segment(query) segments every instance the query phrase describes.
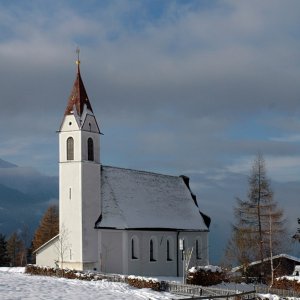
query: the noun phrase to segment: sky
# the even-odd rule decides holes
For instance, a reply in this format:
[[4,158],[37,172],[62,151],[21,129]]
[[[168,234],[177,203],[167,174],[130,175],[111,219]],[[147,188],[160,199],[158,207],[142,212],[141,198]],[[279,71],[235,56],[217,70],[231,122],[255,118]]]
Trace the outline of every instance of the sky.
[[57,134],[76,74],[76,47],[80,48],[81,74],[95,114],[101,129],[101,160],[103,164],[177,175],[185,174],[190,177],[192,189],[197,195],[202,210],[212,217],[211,235],[215,237],[211,247],[218,241],[223,248],[230,229],[236,197],[246,198],[248,186],[247,179],[257,152],[263,154],[276,201],[283,207],[291,230],[297,228],[296,219],[299,215],[300,143],[300,2],[296,0],[210,1],[166,1],[154,0],[92,1],[0,1],[0,51],[1,131],[0,158],[24,166],[31,166],[48,175],[58,176],[58,138]]

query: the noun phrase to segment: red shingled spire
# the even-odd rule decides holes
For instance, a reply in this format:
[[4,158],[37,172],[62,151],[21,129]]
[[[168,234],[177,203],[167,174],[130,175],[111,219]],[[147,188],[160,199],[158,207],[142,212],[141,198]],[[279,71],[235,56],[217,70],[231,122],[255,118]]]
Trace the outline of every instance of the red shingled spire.
[[78,56],[78,60],[76,61],[77,67],[77,74],[68,102],[64,115],[66,115],[73,114],[74,106],[75,106],[78,115],[81,116],[83,112],[85,104],[89,110],[93,112],[92,108],[85,89],[81,76],[80,71],[80,69],[79,50],[77,50]]

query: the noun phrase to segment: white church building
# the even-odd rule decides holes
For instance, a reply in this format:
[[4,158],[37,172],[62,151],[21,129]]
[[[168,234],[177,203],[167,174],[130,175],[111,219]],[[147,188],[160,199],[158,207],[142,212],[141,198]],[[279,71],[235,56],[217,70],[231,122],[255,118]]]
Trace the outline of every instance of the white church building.
[[81,270],[94,270],[111,273],[145,275],[182,276],[183,256],[179,246],[180,239],[186,250],[193,248],[191,265],[203,265],[208,264],[208,237],[210,218],[201,212],[196,197],[191,191],[189,185],[189,178],[185,176],[173,176],[116,167],[102,165],[100,161],[100,130],[80,74],[79,59],[77,65],[77,74],[59,131],[59,212],[60,234],[41,246],[36,252],[36,265],[53,266],[59,264],[66,268]]

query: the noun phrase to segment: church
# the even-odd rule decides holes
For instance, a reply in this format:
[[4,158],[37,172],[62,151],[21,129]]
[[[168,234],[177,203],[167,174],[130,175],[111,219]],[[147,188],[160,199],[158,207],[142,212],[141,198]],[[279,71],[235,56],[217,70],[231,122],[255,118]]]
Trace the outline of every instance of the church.
[[210,218],[201,212],[196,197],[192,192],[189,185],[189,178],[185,176],[172,176],[143,171],[103,165],[100,160],[100,140],[101,132],[81,77],[79,56],[78,58],[76,78],[67,104],[59,131],[59,213],[60,233],[36,250],[36,265],[53,267],[58,265],[64,268],[80,270],[96,270],[101,272],[153,276],[182,276],[183,262],[183,250],[192,249],[191,265],[207,265],[209,260],[208,249],[208,238]]

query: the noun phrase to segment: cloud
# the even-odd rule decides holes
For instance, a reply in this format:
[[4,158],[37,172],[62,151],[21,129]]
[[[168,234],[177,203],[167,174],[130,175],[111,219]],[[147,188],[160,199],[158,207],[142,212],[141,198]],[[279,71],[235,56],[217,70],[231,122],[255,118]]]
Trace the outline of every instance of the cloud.
[[280,137],[274,137],[272,138],[271,136],[271,140],[281,142],[300,142],[300,136],[299,134],[295,134],[293,135],[286,136]]

